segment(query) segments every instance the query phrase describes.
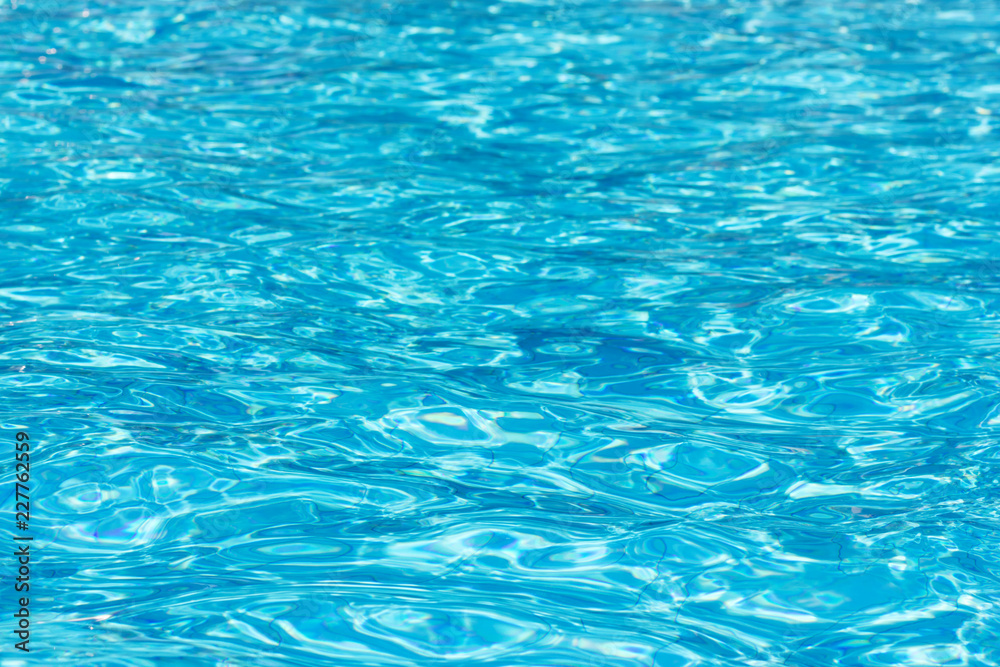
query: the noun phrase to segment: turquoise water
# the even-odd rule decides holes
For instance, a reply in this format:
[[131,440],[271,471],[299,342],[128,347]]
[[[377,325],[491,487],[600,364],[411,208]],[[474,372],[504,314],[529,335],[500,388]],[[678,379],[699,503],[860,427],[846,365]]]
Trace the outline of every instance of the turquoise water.
[[[1000,6],[995,2],[874,2],[319,2],[8,2],[0,15],[2,106],[0,357],[4,443],[22,429],[32,437],[32,653],[13,650],[13,558],[1,565],[3,666],[410,666],[579,667],[985,665],[1000,664],[1000,592],[997,519],[1000,250]],[[14,531],[13,470],[2,467],[5,550]]]

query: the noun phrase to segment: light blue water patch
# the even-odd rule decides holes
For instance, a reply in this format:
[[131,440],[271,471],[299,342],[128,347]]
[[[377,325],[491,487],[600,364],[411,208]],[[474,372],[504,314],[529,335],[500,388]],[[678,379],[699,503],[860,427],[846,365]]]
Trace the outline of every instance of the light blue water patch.
[[[1000,658],[997,472],[1000,269],[1000,6],[992,0],[910,3],[590,1],[319,2],[29,0],[0,9],[0,236],[0,390],[4,443],[31,434],[31,655],[14,649],[14,559],[0,564],[2,665],[284,667],[289,665],[567,667],[998,665]],[[14,544],[14,469],[2,467],[4,540]]]

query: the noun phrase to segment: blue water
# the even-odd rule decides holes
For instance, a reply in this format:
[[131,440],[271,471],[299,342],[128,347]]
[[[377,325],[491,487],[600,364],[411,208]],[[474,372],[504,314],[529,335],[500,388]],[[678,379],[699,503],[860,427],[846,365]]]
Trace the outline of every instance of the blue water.
[[[1000,546],[998,538],[1000,280],[1000,4],[990,0],[940,2],[492,0],[388,3],[225,0],[7,2],[0,14],[0,234],[0,388],[5,463],[20,429],[32,435],[32,653],[14,650],[14,558],[0,562],[2,666],[413,666],[574,667],[1000,665]],[[4,553],[14,531],[13,469],[2,465]]]

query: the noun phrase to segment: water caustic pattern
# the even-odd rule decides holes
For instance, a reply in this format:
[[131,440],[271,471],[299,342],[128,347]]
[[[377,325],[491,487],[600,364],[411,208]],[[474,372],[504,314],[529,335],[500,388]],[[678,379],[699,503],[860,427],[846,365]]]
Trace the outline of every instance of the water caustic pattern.
[[2,428],[32,433],[36,551],[31,657],[4,648],[3,665],[414,666],[576,667],[994,665],[1000,662],[998,459],[1000,7],[996,2],[603,2],[589,1],[319,2],[42,0],[5,4],[0,22],[2,131]]

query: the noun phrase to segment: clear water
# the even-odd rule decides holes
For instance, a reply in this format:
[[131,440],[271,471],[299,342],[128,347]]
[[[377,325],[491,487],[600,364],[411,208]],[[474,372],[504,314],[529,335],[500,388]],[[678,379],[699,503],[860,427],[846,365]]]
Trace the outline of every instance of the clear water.
[[[998,459],[1000,8],[996,2],[623,2],[587,1],[323,2],[38,0],[2,8],[1,369],[4,442],[19,428],[32,433],[36,554],[31,656],[12,650],[12,558],[2,563],[2,663],[71,666],[666,666],[995,665],[1000,663]],[[4,540],[13,530],[12,470],[3,466]]]

